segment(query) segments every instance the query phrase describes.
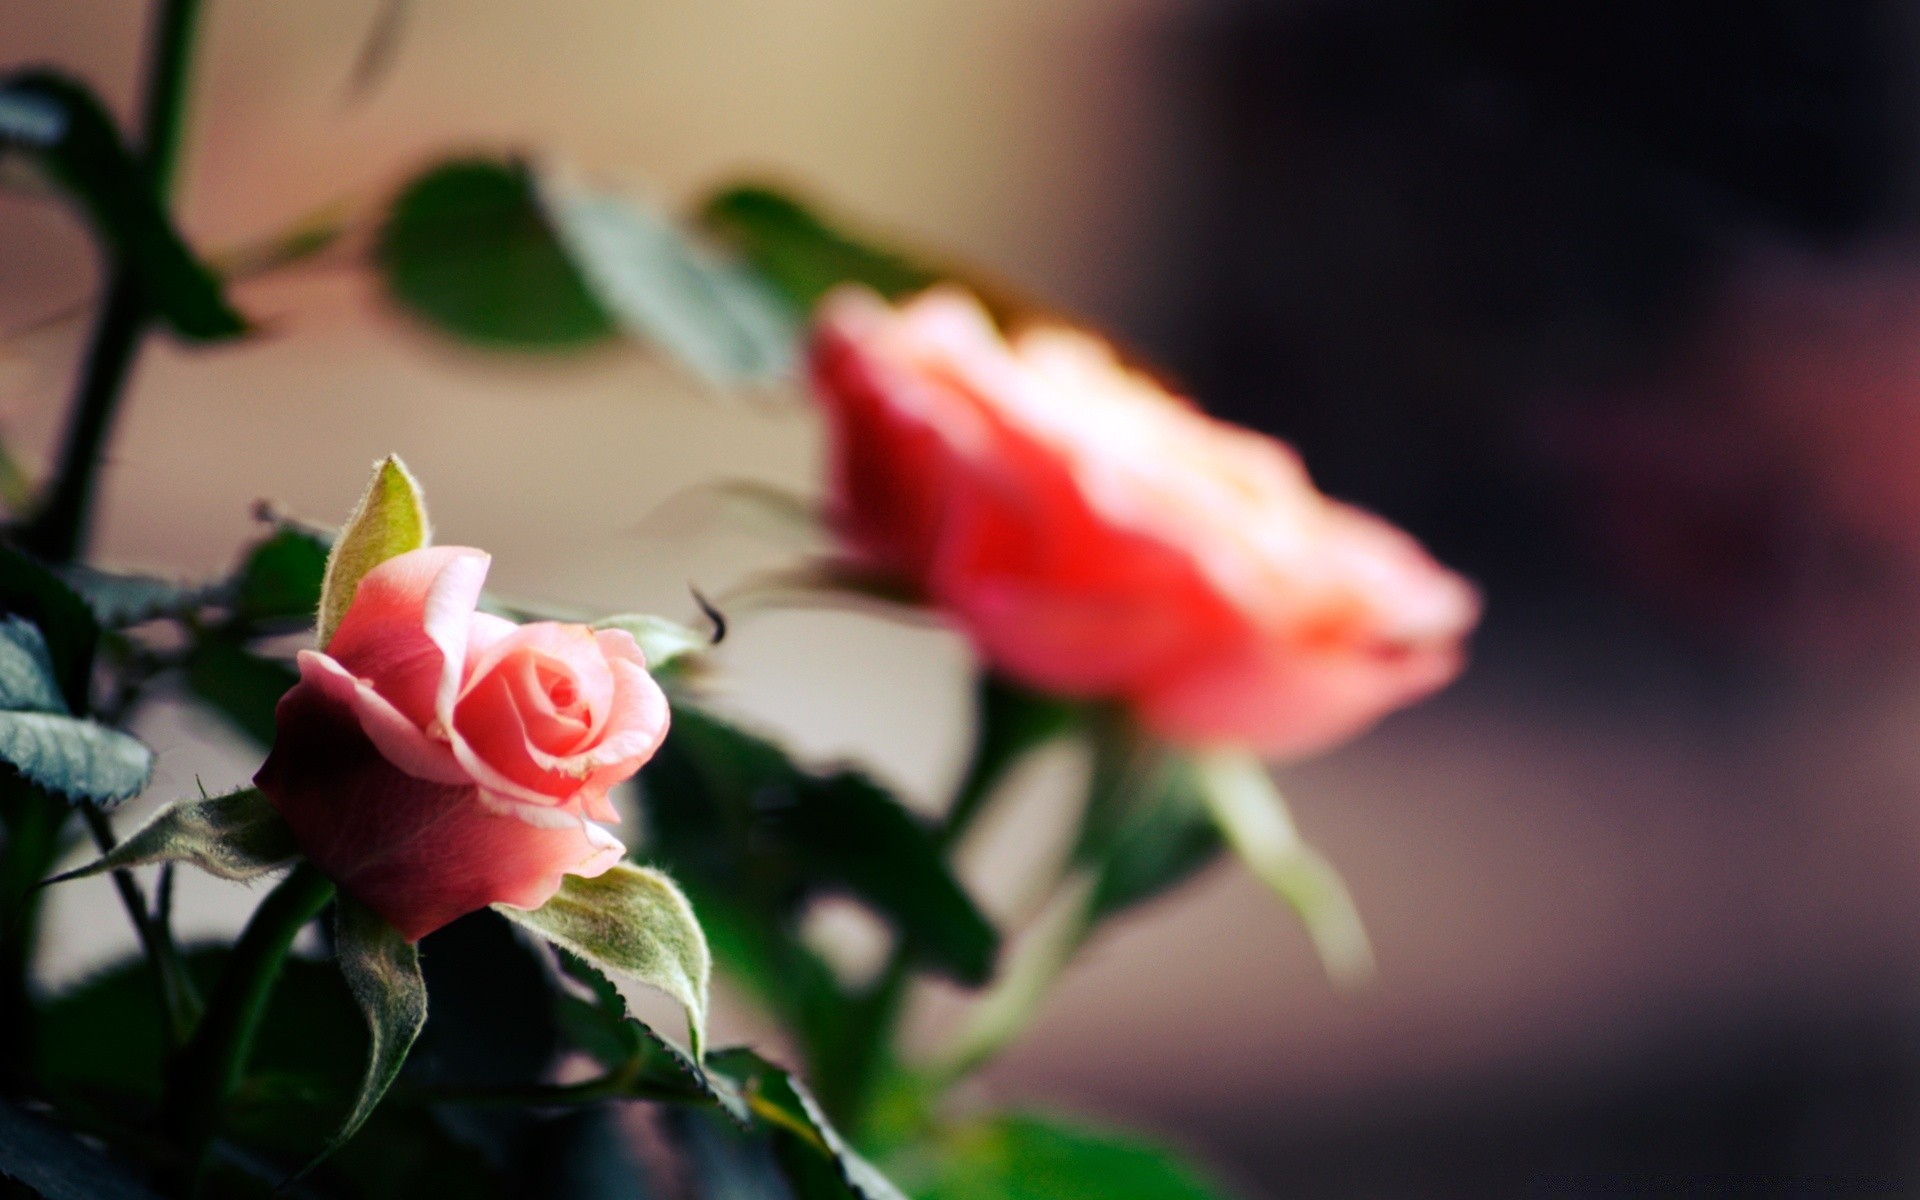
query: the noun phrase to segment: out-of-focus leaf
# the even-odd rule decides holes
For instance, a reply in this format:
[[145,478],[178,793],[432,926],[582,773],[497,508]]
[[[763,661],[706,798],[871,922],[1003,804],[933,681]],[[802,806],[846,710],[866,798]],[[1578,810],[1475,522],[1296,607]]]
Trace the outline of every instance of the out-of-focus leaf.
[[207,341],[245,333],[246,323],[225,299],[215,276],[190,252],[155,195],[149,175],[132,157],[104,108],[83,84],[50,71],[31,71],[0,80],[0,151],[27,152],[87,215],[98,238],[109,246],[118,262],[133,273],[149,303],[181,337]]
[[930,1149],[921,1148],[901,1155],[894,1169],[916,1200],[1112,1200],[1223,1200],[1231,1194],[1167,1149],[1132,1137],[1025,1114],[994,1116],[944,1131]]
[[423,494],[417,482],[398,457],[390,455],[375,465],[373,479],[331,548],[320,592],[317,644],[324,648],[349,607],[360,580],[373,568],[392,558],[429,544],[430,528]]
[[84,566],[70,566],[61,571],[62,577],[82,599],[102,627],[112,629],[125,628],[161,617],[189,611],[209,597],[210,589],[144,575],[115,573]]
[[793,198],[767,186],[745,185],[728,189],[709,199],[702,212],[704,224],[737,250],[778,289],[800,314],[808,314],[826,293],[842,283],[860,283],[892,299],[923,290],[941,279],[940,272],[845,232]]
[[70,712],[82,715],[87,712],[93,660],[101,630],[84,601],[68,585],[42,563],[11,547],[0,543],[0,612],[20,616],[37,626],[45,640],[50,660]]
[[160,810],[152,819],[94,862],[49,880],[49,884],[93,876],[112,870],[166,862],[188,862],[215,876],[233,881],[248,881],[288,866],[300,853],[292,833],[268,798],[257,789],[247,788],[213,797],[175,802]]
[[1189,761],[1175,757],[1159,764],[1098,852],[1091,856],[1095,881],[1090,899],[1092,921],[1098,922],[1162,894],[1213,862],[1224,845],[1200,791],[1198,775]]
[[981,982],[991,971],[998,935],[953,876],[927,827],[876,783],[853,770],[821,775],[797,768],[777,746],[689,705],[677,706],[669,736],[644,778],[664,847],[688,854],[690,869],[706,876],[719,891],[738,887],[744,875],[758,875],[769,888],[780,888],[780,877],[801,888],[833,888],[852,893],[895,926],[918,961],[965,982]]
[[599,302],[629,334],[662,347],[708,381],[725,385],[771,378],[788,372],[793,362],[795,327],[786,307],[756,275],[702,243],[669,218],[633,200],[584,188],[555,177],[539,181],[539,197],[562,246]]
[[236,617],[247,622],[316,619],[331,543],[309,530],[285,524],[249,550],[236,575],[233,586],[233,606]]
[[391,294],[405,307],[446,333],[472,343],[510,349],[565,350],[609,340],[617,327],[565,252],[541,207],[531,173],[523,163],[467,158],[437,165],[410,183],[396,199],[381,232],[376,253]]
[[991,976],[999,941],[997,933],[943,863],[927,826],[868,777],[846,770],[821,778],[806,778],[794,805],[766,813],[767,833],[807,863],[808,873],[843,887],[881,913],[897,919],[908,950],[919,964],[971,985],[982,984]]
[[648,670],[655,674],[685,666],[688,660],[703,653],[710,648],[710,640],[689,627],[665,618],[643,614],[622,614],[594,621],[593,628],[619,630],[630,633],[646,658]]
[[157,1195],[144,1186],[133,1172],[77,1138],[48,1119],[0,1101],[0,1174],[44,1200],[158,1200]]
[[0,617],[0,710],[17,711],[64,712],[67,704],[58,684],[45,638],[36,626],[18,617]]
[[153,752],[135,738],[86,719],[46,712],[0,712],[0,760],[12,765],[24,778],[51,792],[105,806],[116,804],[142,791],[152,774]]
[[732,1080],[742,1091],[754,1116],[772,1129],[781,1167],[797,1200],[906,1200],[905,1196],[880,1171],[851,1149],[829,1122],[818,1104],[791,1073],[745,1048],[732,1048],[712,1054],[709,1067]]
[[364,1125],[399,1073],[416,1038],[427,1021],[428,996],[416,946],[408,942],[382,918],[347,895],[336,899],[336,950],[340,970],[366,1022],[370,1041],[367,1064],[352,1105],[342,1124],[308,1169],[340,1148]]
[[694,1058],[697,1062],[704,1048],[711,958],[704,934],[686,898],[667,876],[658,871],[623,863],[594,878],[565,875],[560,891],[541,908],[529,911],[496,904],[495,910],[601,970],[632,979],[666,993],[686,1009]]
[[238,730],[262,746],[271,745],[275,732],[275,710],[279,700],[298,680],[297,672],[284,662],[255,655],[234,639],[216,634],[205,637],[195,645],[186,663],[186,683],[194,695],[225,717]]
[[1355,905],[1341,877],[1327,860],[1301,839],[1285,803],[1265,766],[1251,756],[1216,752],[1199,758],[1197,765],[1200,790],[1218,828],[1249,868],[1296,911],[1306,928],[1329,976],[1342,984],[1360,984],[1371,977],[1375,968],[1370,943]]

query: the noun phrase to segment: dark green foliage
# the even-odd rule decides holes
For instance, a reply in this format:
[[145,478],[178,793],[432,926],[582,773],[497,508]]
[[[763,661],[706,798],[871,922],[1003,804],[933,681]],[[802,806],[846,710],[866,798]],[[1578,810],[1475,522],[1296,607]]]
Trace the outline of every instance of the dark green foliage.
[[438,165],[409,184],[393,204],[375,251],[391,293],[402,305],[440,329],[466,341],[500,348],[566,350],[607,340],[616,333],[616,325],[559,244],[540,203],[531,172],[524,163],[467,158]]
[[892,299],[925,289],[942,276],[934,269],[868,243],[841,230],[792,197],[768,187],[747,184],[724,191],[707,201],[702,214],[705,224],[737,250],[802,314],[808,313],[828,291],[843,283],[861,283]]
[[1163,1200],[1222,1200],[1229,1195],[1165,1148],[1127,1136],[1027,1114],[1011,1114],[985,1119],[942,1132],[930,1147],[916,1152],[897,1170],[916,1200]]
[[999,937],[951,873],[929,828],[870,778],[848,769],[824,774],[800,769],[774,743],[743,731],[692,706],[677,706],[669,739],[642,776],[664,861],[697,893],[758,912],[792,910],[811,893],[830,890],[854,895],[895,927],[918,962],[967,983],[982,983],[991,973]]

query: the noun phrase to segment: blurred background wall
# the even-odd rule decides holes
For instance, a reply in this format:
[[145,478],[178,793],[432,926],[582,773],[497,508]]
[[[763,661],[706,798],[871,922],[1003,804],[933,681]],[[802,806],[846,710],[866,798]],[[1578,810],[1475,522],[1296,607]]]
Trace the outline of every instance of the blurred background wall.
[[[1112,330],[1189,381],[1209,407],[1298,441],[1327,489],[1386,512],[1485,583],[1491,603],[1475,666],[1461,686],[1332,757],[1286,774],[1304,828],[1346,872],[1375,936],[1383,975],[1364,995],[1334,994],[1290,919],[1239,871],[1224,867],[1104,940],[985,1086],[1003,1097],[1076,1106],[1171,1133],[1260,1195],[1389,1196],[1579,1195],[1578,1177],[1920,1180],[1920,353],[1920,37],[1912,4],[1429,0],[707,0],[413,3],[391,73],[365,97],[347,86],[377,3],[214,2],[208,13],[183,222],[208,247],[244,242],[338,199],[370,208],[425,155],[452,148],[534,148],[680,203],[743,171],[795,182],[866,224],[951,252]],[[645,523],[659,501],[704,478],[746,476],[812,487],[817,438],[793,398],[726,404],[632,351],[545,363],[454,351],[410,328],[361,276],[319,267],[242,292],[270,335],[229,350],[149,349],[112,452],[96,553],[106,562],[192,575],[224,566],[257,498],[335,521],[373,457],[397,449],[429,485],[441,538],[487,545],[504,590],[607,607],[687,612],[686,583],[718,587],[770,551],[744,536],[674,537]],[[820,755],[858,754],[928,804],[948,785],[964,734],[963,651],[946,635],[815,613],[745,621],[726,651],[730,700]],[[0,436],[30,464],[46,460],[84,322],[54,318],[93,295],[96,267],[78,227],[53,203],[0,194],[0,328],[34,330],[0,343]],[[0,0],[0,60],[70,65],[123,103],[131,96],[145,10],[130,0]],[[163,711],[147,732],[164,751],[160,796],[235,777],[249,765]],[[103,897],[59,896],[52,940],[68,972],[109,954],[121,937]],[[973,850],[985,881],[1025,833],[1003,822]],[[231,923],[232,897],[209,884],[189,898],[200,929]]]

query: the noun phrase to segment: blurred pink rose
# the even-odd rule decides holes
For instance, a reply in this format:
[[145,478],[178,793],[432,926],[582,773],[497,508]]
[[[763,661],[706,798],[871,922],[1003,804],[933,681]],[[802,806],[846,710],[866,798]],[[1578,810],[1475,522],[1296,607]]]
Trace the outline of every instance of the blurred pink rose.
[[1327,747],[1453,679],[1463,663],[1462,641],[1479,616],[1476,592],[1388,523],[1318,494],[1294,452],[1275,440],[1214,420],[1121,363],[1103,342],[1063,328],[1031,329],[1009,345],[970,296],[939,289],[894,310],[866,291],[842,290],[823,304],[811,351],[811,375],[831,431],[831,519],[853,568],[911,588],[955,619],[998,670],[1035,688],[1071,696],[1124,698],[1147,728],[1182,744],[1227,745],[1292,756]]
[[417,550],[389,560],[365,575],[324,653],[300,653],[300,681],[278,704],[276,742],[256,781],[288,821],[306,854],[346,892],[382,915],[411,941],[490,903],[536,908],[555,893],[564,874],[597,875],[622,858],[625,849],[601,823],[618,820],[608,789],[633,775],[652,756],[668,729],[668,706],[630,634],[548,622],[520,625],[475,610],[490,559],[475,549],[445,547]]

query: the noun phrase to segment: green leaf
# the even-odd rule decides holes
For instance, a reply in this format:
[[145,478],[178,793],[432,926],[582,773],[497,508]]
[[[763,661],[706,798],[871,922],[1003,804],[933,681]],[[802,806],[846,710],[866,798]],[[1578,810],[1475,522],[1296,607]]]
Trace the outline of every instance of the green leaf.
[[390,292],[399,303],[443,332],[473,343],[509,349],[565,350],[607,341],[617,332],[614,321],[593,295],[561,246],[541,207],[531,175],[524,163],[465,159],[439,164],[411,182],[396,199],[378,239],[376,254]]
[[133,737],[86,719],[44,712],[0,712],[0,757],[33,784],[73,799],[111,806],[141,792],[150,778],[153,765],[153,752]]
[[186,861],[219,878],[245,882],[288,866],[300,854],[292,833],[268,798],[257,789],[247,788],[216,796],[175,802],[160,810],[151,820],[94,862],[46,881],[50,884],[93,876],[112,870],[164,862]]
[[629,334],[662,347],[711,383],[727,385],[783,375],[792,368],[796,332],[793,320],[776,295],[751,272],[690,235],[668,217],[631,200],[550,178],[539,181],[538,193],[560,243],[600,303]]
[[862,283],[891,299],[924,290],[942,278],[940,272],[899,254],[879,248],[825,220],[796,199],[768,187],[745,184],[719,193],[703,207],[702,222],[737,250],[780,291],[800,314],[808,314],[826,293],[842,283]]
[[257,656],[231,637],[213,633],[196,643],[186,662],[186,683],[193,694],[227,719],[236,729],[264,747],[272,744],[275,734],[275,711],[279,700],[298,680],[297,672],[283,661]]
[[562,1022],[581,1047],[612,1070],[622,1072],[632,1093],[655,1099],[671,1097],[694,1103],[711,1103],[743,1127],[750,1120],[745,1101],[730,1082],[707,1071],[700,1062],[631,1014],[623,997],[612,981],[595,966],[568,950],[555,947],[563,971],[588,991],[591,1001],[568,995],[562,997]]
[[1199,775],[1190,761],[1175,756],[1157,764],[1141,787],[1141,792],[1093,857],[1095,881],[1090,899],[1090,920],[1096,922],[1157,897],[1186,880],[1215,860],[1224,846],[1201,792]]
[[1284,801],[1265,766],[1249,756],[1217,752],[1198,759],[1201,792],[1220,831],[1250,869],[1289,904],[1301,918],[1330,977],[1344,984],[1362,983],[1373,975],[1374,962],[1369,941],[1349,892],[1334,867],[1300,838]]
[[691,628],[663,617],[641,614],[619,614],[594,622],[592,628],[599,630],[611,629],[625,631],[632,636],[644,655],[650,672],[656,674],[686,666],[687,660],[706,652],[712,646],[709,639]]
[[85,212],[97,236],[138,280],[147,299],[175,332],[187,339],[210,340],[231,337],[247,331],[245,322],[226,300],[213,273],[193,255],[158,200],[147,171],[129,153],[107,112],[87,88],[75,80],[45,70],[14,75],[0,84],[0,153],[11,150],[30,154],[54,182]]
[[928,827],[870,778],[850,770],[821,775],[799,769],[777,745],[689,705],[676,705],[668,740],[641,777],[662,846],[678,869],[685,869],[714,890],[738,894],[744,884],[758,897],[826,889],[851,892],[896,928],[918,961],[964,982],[979,982],[991,973],[999,936],[954,877]]
[[754,1116],[773,1129],[781,1167],[799,1200],[905,1200],[904,1194],[870,1163],[853,1151],[834,1129],[815,1100],[791,1073],[743,1047],[717,1051],[709,1060],[710,1069],[732,1080],[741,1089]]
[[380,917],[344,894],[336,899],[336,951],[340,970],[366,1021],[370,1042],[367,1065],[353,1105],[338,1131],[308,1169],[337,1150],[360,1130],[398,1075],[413,1044],[427,1020],[428,998],[417,949]]
[[1222,1200],[1231,1195],[1168,1149],[1128,1136],[1031,1115],[1015,1114],[991,1117],[942,1132],[932,1151],[903,1155],[895,1173],[906,1180],[916,1200],[1111,1200]]
[[50,712],[65,712],[66,703],[59,687],[44,636],[36,626],[18,617],[0,618],[0,710]]
[[324,649],[350,604],[360,580],[381,562],[429,544],[430,532],[424,498],[415,480],[398,457],[391,455],[375,464],[373,480],[333,544],[323,579],[319,608],[317,644]]
[[65,698],[67,712],[87,713],[94,656],[101,630],[84,601],[63,581],[42,563],[0,542],[0,612],[21,616],[39,628],[46,642],[50,661]]
[[281,620],[311,622],[316,619],[332,541],[312,531],[288,523],[249,549],[233,581],[233,607],[236,618],[249,623]]
[[920,965],[947,975],[964,984],[979,985],[992,976],[1000,937],[946,867],[927,826],[884,789],[860,773],[843,771],[821,778],[807,778],[798,791],[796,804],[766,813],[767,834],[808,863],[808,873],[843,887],[882,914],[896,918],[908,950]]
[[494,906],[498,912],[602,970],[640,982],[666,993],[686,1009],[694,1059],[699,1060],[705,1040],[711,958],[703,931],[685,897],[664,873],[622,862],[596,878],[565,875],[560,891],[540,909],[528,911],[501,905]]
[[157,1200],[157,1194],[145,1187],[134,1173],[47,1119],[6,1102],[0,1102],[0,1174],[44,1200]]
[[102,628],[123,629],[165,616],[175,616],[192,610],[210,598],[211,589],[143,575],[115,573],[77,565],[62,569],[61,576],[87,606]]

